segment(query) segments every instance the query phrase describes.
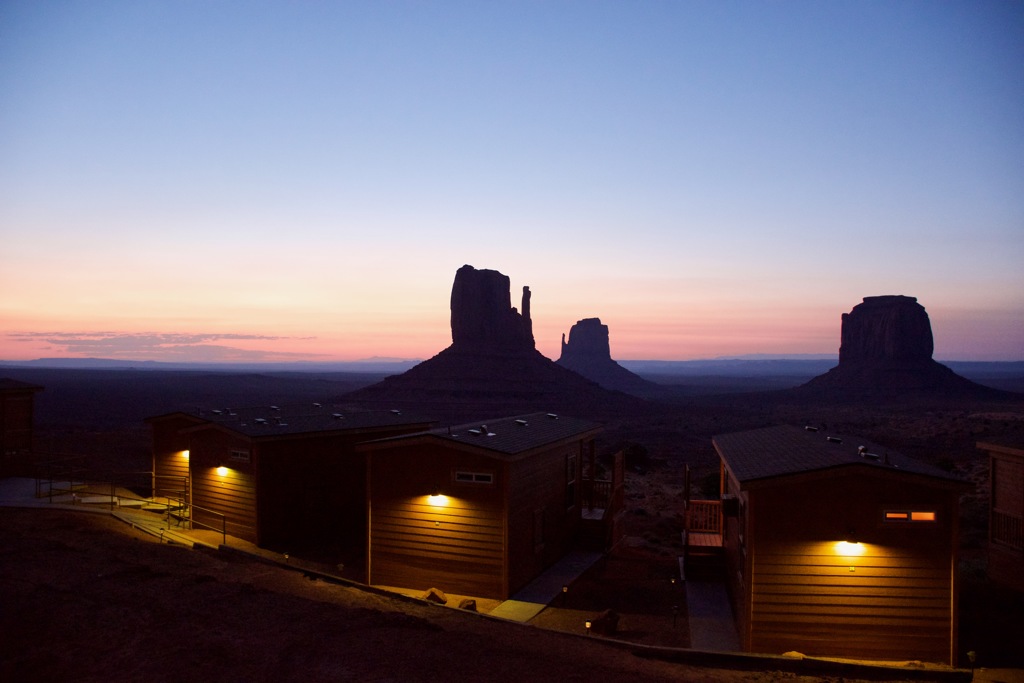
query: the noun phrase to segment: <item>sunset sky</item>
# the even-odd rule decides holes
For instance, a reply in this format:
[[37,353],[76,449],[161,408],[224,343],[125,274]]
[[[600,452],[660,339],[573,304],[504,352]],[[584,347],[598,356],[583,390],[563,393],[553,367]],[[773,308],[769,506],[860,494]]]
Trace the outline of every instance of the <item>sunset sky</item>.
[[199,361],[357,360],[372,357],[427,358],[450,344],[449,295],[456,270],[465,263],[509,275],[514,306],[528,284],[538,350],[557,359],[561,334],[581,318],[598,317],[609,326],[614,358],[680,360],[747,354],[837,353],[842,315],[868,295],[915,295],[930,315],[939,360],[1024,360],[1024,1],[558,2],[170,2],[60,2],[11,0],[0,4],[0,360],[73,357]]

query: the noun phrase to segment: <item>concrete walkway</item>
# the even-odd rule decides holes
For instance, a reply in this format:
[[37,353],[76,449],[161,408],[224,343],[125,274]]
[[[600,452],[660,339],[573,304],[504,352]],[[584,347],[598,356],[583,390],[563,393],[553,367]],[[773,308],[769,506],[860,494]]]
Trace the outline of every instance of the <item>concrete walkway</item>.
[[489,613],[493,616],[524,623],[533,618],[552,602],[561,595],[563,586],[567,586],[601,558],[603,554],[586,551],[571,551],[546,571],[518,592],[510,599],[503,602]]
[[737,652],[741,650],[738,634],[729,599],[724,582],[685,581],[690,635],[690,647],[696,650],[726,652]]

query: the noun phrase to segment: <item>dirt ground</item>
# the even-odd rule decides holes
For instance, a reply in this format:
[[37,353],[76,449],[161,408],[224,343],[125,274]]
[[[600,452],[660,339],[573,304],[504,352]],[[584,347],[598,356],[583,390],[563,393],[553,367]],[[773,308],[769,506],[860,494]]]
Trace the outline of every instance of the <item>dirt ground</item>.
[[[790,673],[717,669],[637,657],[626,647],[607,645],[599,637],[563,633],[310,579],[301,573],[236,556],[163,544],[108,516],[68,511],[0,509],[0,681],[322,681],[555,680],[559,681],[622,680],[733,682],[851,680],[802,676]],[[668,616],[661,616],[657,627],[642,621],[622,625],[635,636],[673,633]],[[589,610],[597,597],[579,594],[559,615]],[[655,575],[649,588],[659,605],[666,582]],[[634,567],[613,564],[604,571],[630,573]],[[686,634],[679,628],[678,644]]]

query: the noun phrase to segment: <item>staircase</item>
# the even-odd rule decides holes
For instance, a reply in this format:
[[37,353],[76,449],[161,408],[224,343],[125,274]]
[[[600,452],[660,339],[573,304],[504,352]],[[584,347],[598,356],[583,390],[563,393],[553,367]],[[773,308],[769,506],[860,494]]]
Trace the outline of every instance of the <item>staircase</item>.
[[683,580],[720,580],[725,574],[725,561],[722,543],[722,522],[721,503],[717,500],[687,500],[686,505],[686,527],[682,532],[683,555],[679,559],[680,575]]

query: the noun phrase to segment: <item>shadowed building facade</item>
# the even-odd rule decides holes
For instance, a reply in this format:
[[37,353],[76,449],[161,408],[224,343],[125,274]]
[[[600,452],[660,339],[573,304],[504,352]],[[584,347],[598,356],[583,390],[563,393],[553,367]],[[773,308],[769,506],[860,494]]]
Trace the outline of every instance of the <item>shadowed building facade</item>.
[[951,474],[856,437],[832,435],[814,428],[779,426],[715,436],[712,441],[721,459],[721,484],[724,516],[722,530],[728,581],[741,642],[746,651],[779,654],[794,650],[808,655],[890,660],[914,659],[949,664],[957,662],[957,549],[959,496],[971,487]]
[[32,463],[34,424],[34,395],[43,390],[43,387],[8,378],[0,378],[0,476],[28,476],[31,472]]
[[318,404],[299,406],[274,406],[207,411],[200,415],[173,413],[148,419],[153,435],[154,495],[183,500],[195,528],[225,529],[228,534],[270,549],[295,551],[304,547],[363,549],[365,542],[366,513],[365,502],[366,469],[364,456],[355,452],[357,443],[427,429],[433,421],[391,410],[339,412]]
[[359,446],[368,455],[369,541],[367,576],[371,584],[421,589],[436,588],[454,593],[505,600],[565,554],[577,538],[583,515],[583,462],[594,457],[594,437],[602,430],[597,423],[548,413],[535,413],[380,440]]
[[1024,592],[1024,442],[994,439],[984,442],[980,442],[976,445],[988,454],[990,498],[988,549],[988,575],[990,579],[1020,592]]

